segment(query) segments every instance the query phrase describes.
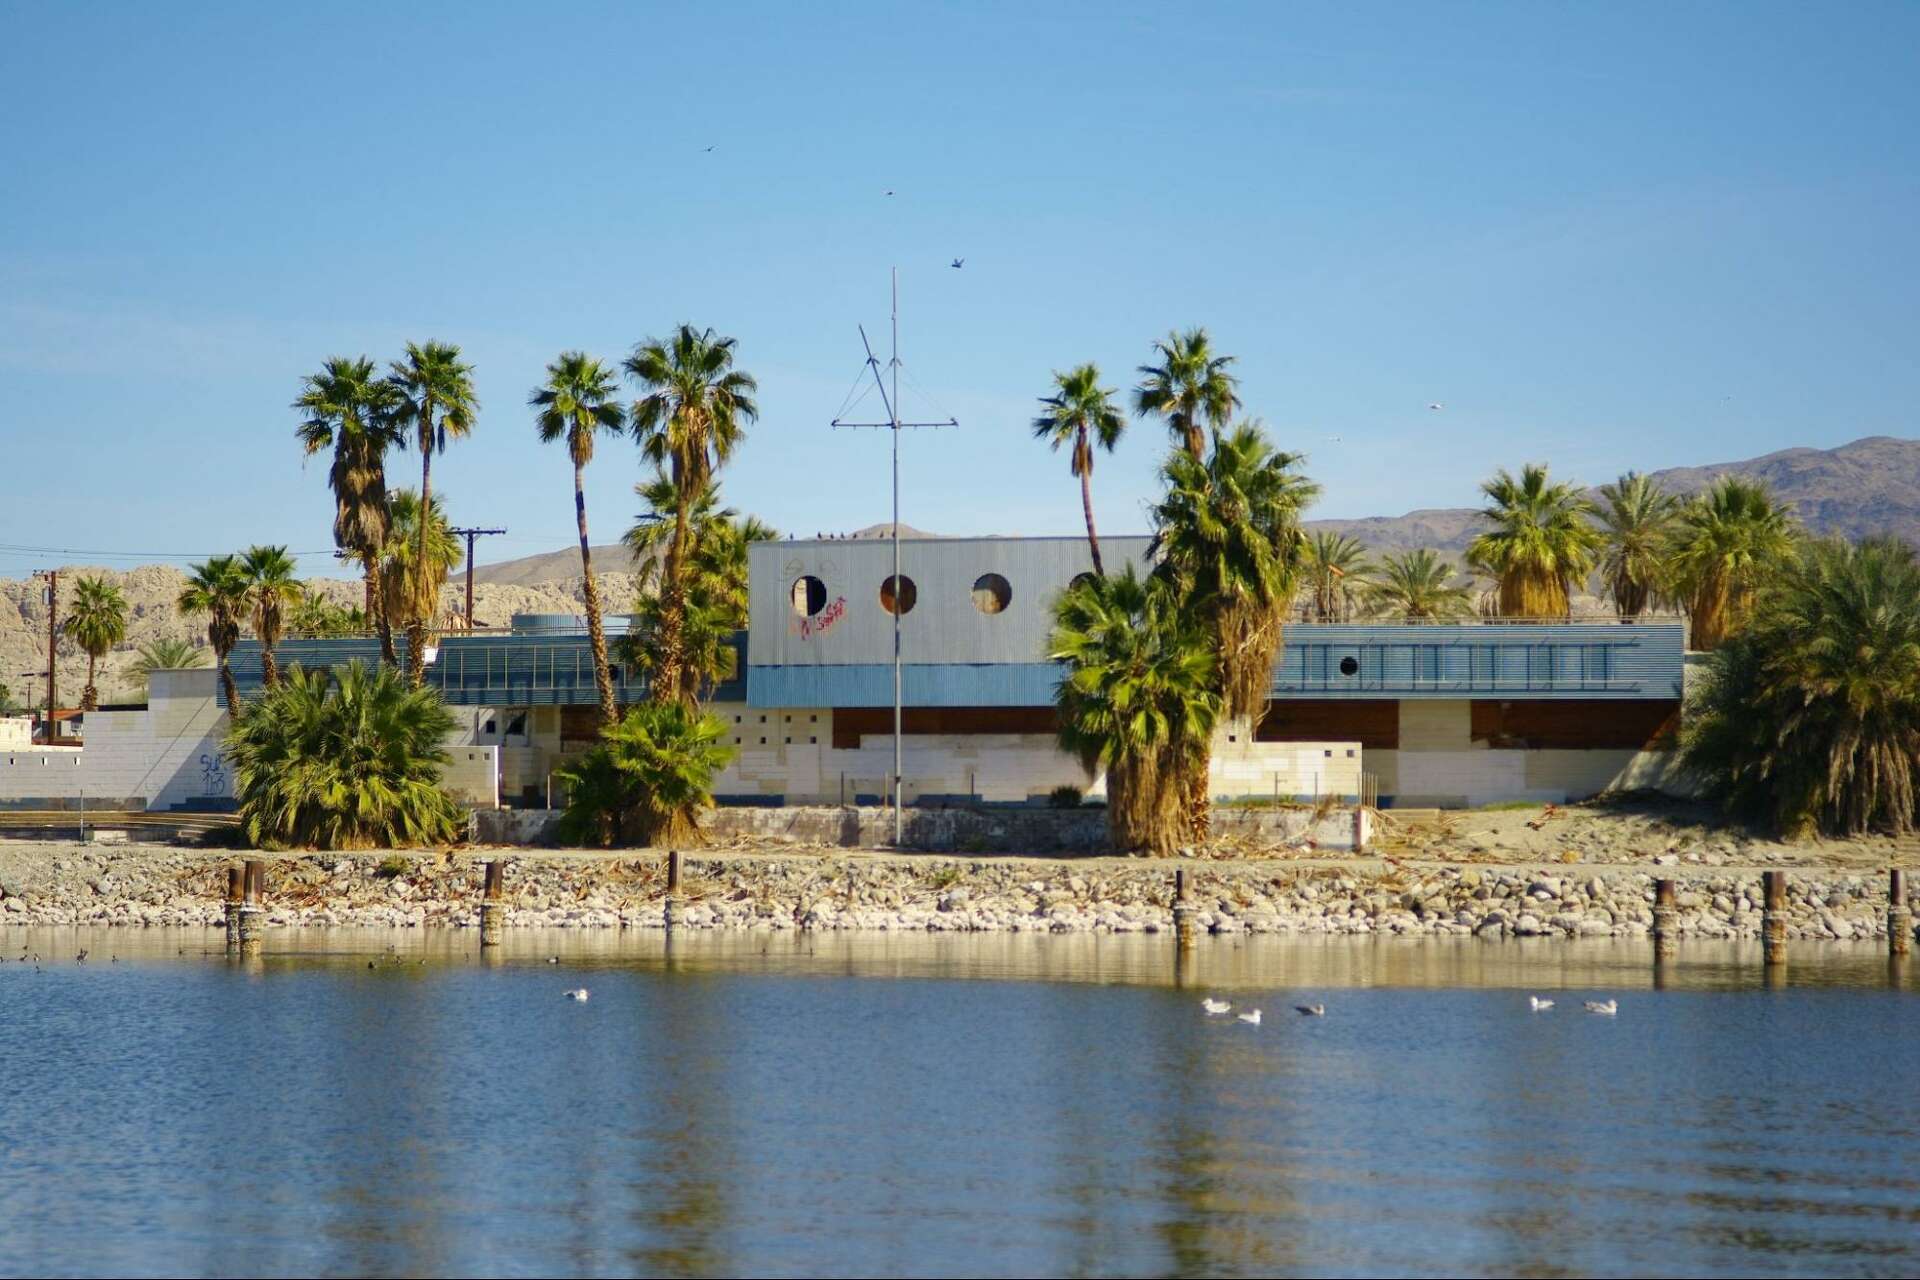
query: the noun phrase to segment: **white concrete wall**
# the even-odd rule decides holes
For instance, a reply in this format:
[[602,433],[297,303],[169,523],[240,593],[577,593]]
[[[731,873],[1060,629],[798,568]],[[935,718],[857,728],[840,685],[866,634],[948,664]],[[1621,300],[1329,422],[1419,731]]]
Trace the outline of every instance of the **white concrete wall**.
[[12,750],[28,748],[32,745],[32,716],[5,716],[0,718],[0,750]]
[[90,803],[143,805],[155,809],[232,799],[232,781],[220,748],[228,721],[215,696],[216,673],[210,668],[154,672],[149,679],[149,705],[145,709],[89,712],[85,748],[41,748],[0,754],[0,803],[42,800],[70,804],[84,795]]
[[502,747],[491,744],[450,743],[446,746],[452,758],[442,775],[442,787],[460,803],[478,808],[492,809],[499,807]]

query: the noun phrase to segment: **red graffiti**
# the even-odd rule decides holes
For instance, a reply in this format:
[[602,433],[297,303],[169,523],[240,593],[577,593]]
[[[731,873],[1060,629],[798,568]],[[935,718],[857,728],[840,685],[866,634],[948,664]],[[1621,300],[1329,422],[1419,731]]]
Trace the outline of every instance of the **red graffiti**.
[[828,630],[844,615],[846,608],[845,597],[838,597],[813,617],[801,619],[799,623],[799,635],[802,640],[811,639],[814,635]]

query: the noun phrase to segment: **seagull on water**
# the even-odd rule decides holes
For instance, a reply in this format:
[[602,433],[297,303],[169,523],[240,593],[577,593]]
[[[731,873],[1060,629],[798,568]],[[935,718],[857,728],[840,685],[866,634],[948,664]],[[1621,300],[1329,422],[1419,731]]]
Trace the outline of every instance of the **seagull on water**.
[[1261,1021],[1261,1011],[1257,1009],[1253,1011],[1237,1015],[1238,1020],[1244,1023],[1256,1026],[1260,1025]]
[[550,956],[547,961],[547,963],[557,965],[559,961],[557,956]]
[[1295,1005],[1296,1012],[1304,1016],[1319,1017],[1324,1016],[1326,1011],[1323,1003]]
[[1586,1001],[1584,1007],[1590,1013],[1605,1015],[1616,1015],[1618,1010],[1617,1000],[1611,999],[1604,1001]]
[[583,987],[581,988],[568,990],[564,994],[567,999],[584,1002],[589,999],[589,990]]
[[1554,1001],[1536,996],[1529,996],[1530,1010],[1537,1012],[1542,1012],[1554,1008]]
[[1230,1011],[1232,1006],[1229,1002],[1207,998],[1203,998],[1202,1003],[1203,1008],[1208,1015],[1219,1015]]

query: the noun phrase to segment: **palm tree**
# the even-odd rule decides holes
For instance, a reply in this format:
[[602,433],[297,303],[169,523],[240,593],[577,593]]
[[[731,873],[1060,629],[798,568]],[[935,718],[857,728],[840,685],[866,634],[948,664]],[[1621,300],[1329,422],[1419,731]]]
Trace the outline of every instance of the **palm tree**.
[[88,673],[81,706],[83,710],[94,710],[98,704],[96,681],[96,662],[126,637],[128,604],[121,590],[100,577],[83,577],[76,579],[74,596],[64,628],[88,656]]
[[1564,619],[1570,615],[1571,591],[1591,574],[1603,537],[1588,519],[1593,506],[1572,483],[1551,484],[1547,466],[1527,463],[1518,479],[1503,469],[1481,487],[1490,502],[1480,515],[1494,527],[1476,536],[1468,548],[1469,561],[1494,576],[1498,584],[1499,614],[1515,618]]
[[1705,651],[1715,649],[1744,622],[1763,578],[1794,555],[1796,526],[1788,511],[1774,500],[1764,483],[1727,475],[1681,509],[1673,536],[1672,569],[1690,615],[1692,648]]
[[141,647],[130,670],[145,683],[154,671],[202,668],[206,665],[200,648],[187,641],[170,638],[161,638]]
[[689,552],[688,525],[692,504],[743,437],[746,425],[757,419],[756,380],[734,367],[736,340],[683,324],[667,339],[650,339],[638,345],[622,366],[644,394],[633,404],[629,421],[646,459],[667,471],[675,490],[675,529],[664,549],[656,674],[649,692],[657,700],[686,696],[690,684],[683,672],[684,560]]
[[1218,674],[1227,714],[1238,719],[1263,712],[1286,613],[1296,591],[1305,556],[1305,539],[1299,523],[1301,513],[1318,496],[1319,487],[1296,470],[1302,455],[1275,450],[1258,423],[1248,423],[1213,437],[1213,448],[1203,463],[1176,449],[1162,468],[1167,492],[1150,514],[1154,532],[1148,555],[1160,561],[1154,572],[1176,586],[1185,606],[1202,618],[1214,635]]
[[[479,408],[472,384],[472,367],[461,361],[459,346],[431,341],[424,344],[408,343],[404,360],[392,362],[388,382],[401,395],[401,418],[412,423],[422,466],[421,502],[432,508],[431,465],[434,454],[445,450],[448,441],[469,435]],[[412,622],[407,633],[409,681],[418,689],[424,679],[425,626],[435,611],[433,597],[424,596],[413,601]],[[420,525],[418,560],[428,560],[428,526]]]
[[[412,489],[398,489],[390,495],[391,531],[381,557],[381,578],[386,594],[383,606],[389,616],[405,624],[410,636],[417,632],[422,638],[422,679],[424,675],[424,641],[427,630],[437,625],[438,599],[452,569],[462,556],[461,546],[437,500],[423,534],[420,502]],[[420,557],[423,544],[428,552],[424,565]]]
[[1078,756],[1090,774],[1105,769],[1110,834],[1117,848],[1172,854],[1191,832],[1182,780],[1205,765],[1209,741],[1222,708],[1211,635],[1199,625],[1167,578],[1139,578],[1130,563],[1118,575],[1083,578],[1055,599],[1049,654],[1067,667],[1056,693],[1061,748]]
[[565,437],[573,467],[574,501],[583,573],[583,590],[603,723],[610,724],[619,717],[599,600],[592,567],[583,480],[584,469],[592,458],[596,432],[618,435],[626,430],[625,410],[615,401],[616,381],[613,371],[583,352],[566,352],[547,366],[547,382],[533,393],[528,403],[539,410],[536,421],[540,439],[547,444]]
[[1223,429],[1241,404],[1236,391],[1237,380],[1225,371],[1235,358],[1214,355],[1205,329],[1194,328],[1183,333],[1173,332],[1153,345],[1161,363],[1138,367],[1143,379],[1134,396],[1137,413],[1163,417],[1174,436],[1196,462],[1203,460],[1206,441],[1204,427]]
[[1637,472],[1629,472],[1599,490],[1604,505],[1599,508],[1599,519],[1606,535],[1606,547],[1600,567],[1619,614],[1628,619],[1636,618],[1663,594],[1664,559],[1679,502],[1653,479]]
[[1889,538],[1852,545],[1832,538],[1808,544],[1799,558],[1779,561],[1760,591],[1749,624],[1719,644],[1683,718],[1681,762],[1688,771],[1735,814],[1768,821],[1785,835],[1800,836],[1819,830],[1846,837],[1877,829],[1903,835],[1914,831],[1920,779],[1920,566],[1910,545]]
[[1111,453],[1125,429],[1125,418],[1113,401],[1114,391],[1100,388],[1098,368],[1089,362],[1064,373],[1054,372],[1055,394],[1040,400],[1047,409],[1032,422],[1035,438],[1047,440],[1056,453],[1065,444],[1072,443],[1071,473],[1079,479],[1094,574],[1104,574],[1095,526],[1090,487],[1096,443]]
[[1433,551],[1423,548],[1404,553],[1384,556],[1377,580],[1368,587],[1365,599],[1370,609],[1384,616],[1406,620],[1446,619],[1468,617],[1473,611],[1471,582],[1456,582],[1454,566],[1438,557]]
[[654,845],[669,842],[684,843],[697,838],[699,814],[713,806],[712,781],[733,757],[734,749],[722,741],[727,729],[717,716],[698,712],[679,702],[655,702],[638,706],[604,729],[601,742],[573,761],[562,765],[554,772],[569,794],[561,825],[561,838],[571,843]]
[[1367,559],[1364,546],[1356,539],[1333,531],[1319,530],[1307,535],[1302,548],[1307,618],[1320,624],[1350,621],[1355,604],[1365,596],[1373,571],[1372,562]]
[[[752,543],[777,538],[777,532],[753,516],[739,517],[733,509],[719,507],[717,486],[709,484],[692,500],[688,520],[688,546],[682,616],[680,689],[667,691],[673,698],[692,705],[716,684],[736,674],[733,636],[747,624],[748,549]],[[663,572],[662,552],[675,527],[677,491],[666,473],[658,471],[652,481],[634,487],[647,506],[623,538],[637,566],[635,615],[632,631],[619,645],[622,660],[658,681],[663,595],[654,588]]]
[[404,439],[403,425],[397,417],[401,397],[392,385],[377,378],[371,358],[328,358],[321,372],[304,378],[302,393],[292,406],[306,415],[296,432],[308,456],[331,447],[334,452],[329,481],[336,503],[333,534],[336,547],[362,567],[365,583],[365,611],[379,630],[385,662],[395,661],[390,625],[380,607],[384,595],[378,578],[381,548],[385,545],[389,525],[384,460],[386,452]]
[[271,688],[278,684],[279,670],[274,648],[284,633],[284,621],[287,610],[299,602],[305,592],[295,577],[296,565],[284,546],[253,546],[241,554],[241,568],[247,579],[247,604],[255,637],[260,642],[264,687]]
[[[1250,726],[1266,711],[1274,661],[1281,648],[1286,613],[1297,590],[1305,551],[1299,516],[1317,495],[1319,487],[1294,470],[1301,456],[1274,449],[1259,426],[1251,423],[1212,436],[1212,449],[1203,463],[1176,447],[1163,467],[1166,494],[1150,515],[1155,530],[1148,555],[1160,560],[1153,573],[1166,580],[1180,603],[1212,637],[1215,675],[1225,714]],[[1209,766],[1206,743],[1184,762],[1178,781],[1193,838],[1205,839],[1210,823]]]
[[457,723],[434,691],[410,688],[394,667],[369,667],[356,659],[341,669],[292,667],[277,687],[264,691],[242,722],[235,723],[224,743],[233,768],[242,829],[250,844],[263,848],[354,849],[452,843],[461,833],[461,810],[438,784],[451,755],[443,744]]
[[230,716],[237,724],[246,709],[239,697],[228,659],[239,638],[242,621],[248,607],[248,581],[244,570],[235,556],[213,556],[205,562],[191,566],[187,582],[177,600],[177,608],[186,616],[207,615],[207,639],[213,649]]
[[293,634],[312,637],[347,636],[363,633],[369,628],[366,614],[360,609],[335,604],[310,588],[299,597],[287,622],[286,630]]

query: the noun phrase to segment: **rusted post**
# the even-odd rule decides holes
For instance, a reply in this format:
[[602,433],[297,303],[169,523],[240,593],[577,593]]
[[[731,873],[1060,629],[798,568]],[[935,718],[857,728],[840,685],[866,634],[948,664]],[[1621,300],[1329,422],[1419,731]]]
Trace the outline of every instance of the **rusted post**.
[[1184,867],[1176,869],[1174,900],[1172,910],[1177,947],[1183,949],[1192,947],[1195,941],[1196,925],[1196,908],[1192,900],[1192,886],[1190,871]]
[[231,865],[228,869],[225,903],[226,949],[228,954],[237,954],[240,947],[240,915],[244,895],[242,867]]
[[670,931],[681,923],[683,910],[682,893],[682,853],[678,850],[669,850],[667,862],[667,894],[664,906],[664,925]]
[[1655,964],[1671,959],[1674,950],[1676,903],[1675,882],[1670,879],[1656,879],[1655,884],[1655,894],[1652,915],[1652,935]]
[[1908,906],[1904,869],[1890,869],[1889,874],[1889,902],[1887,916],[1888,948],[1890,957],[1904,957],[1909,953],[1913,930],[1912,912]]
[[1764,963],[1768,966],[1784,966],[1787,962],[1786,920],[1787,900],[1785,871],[1769,871],[1763,872],[1764,900],[1762,928]]
[[504,865],[502,861],[494,860],[486,863],[483,897],[480,911],[481,947],[499,946],[503,939],[506,905],[504,901]]
[[259,860],[248,860],[245,864],[243,880],[243,900],[238,913],[239,955],[244,959],[258,957],[262,949],[264,881],[264,862]]

